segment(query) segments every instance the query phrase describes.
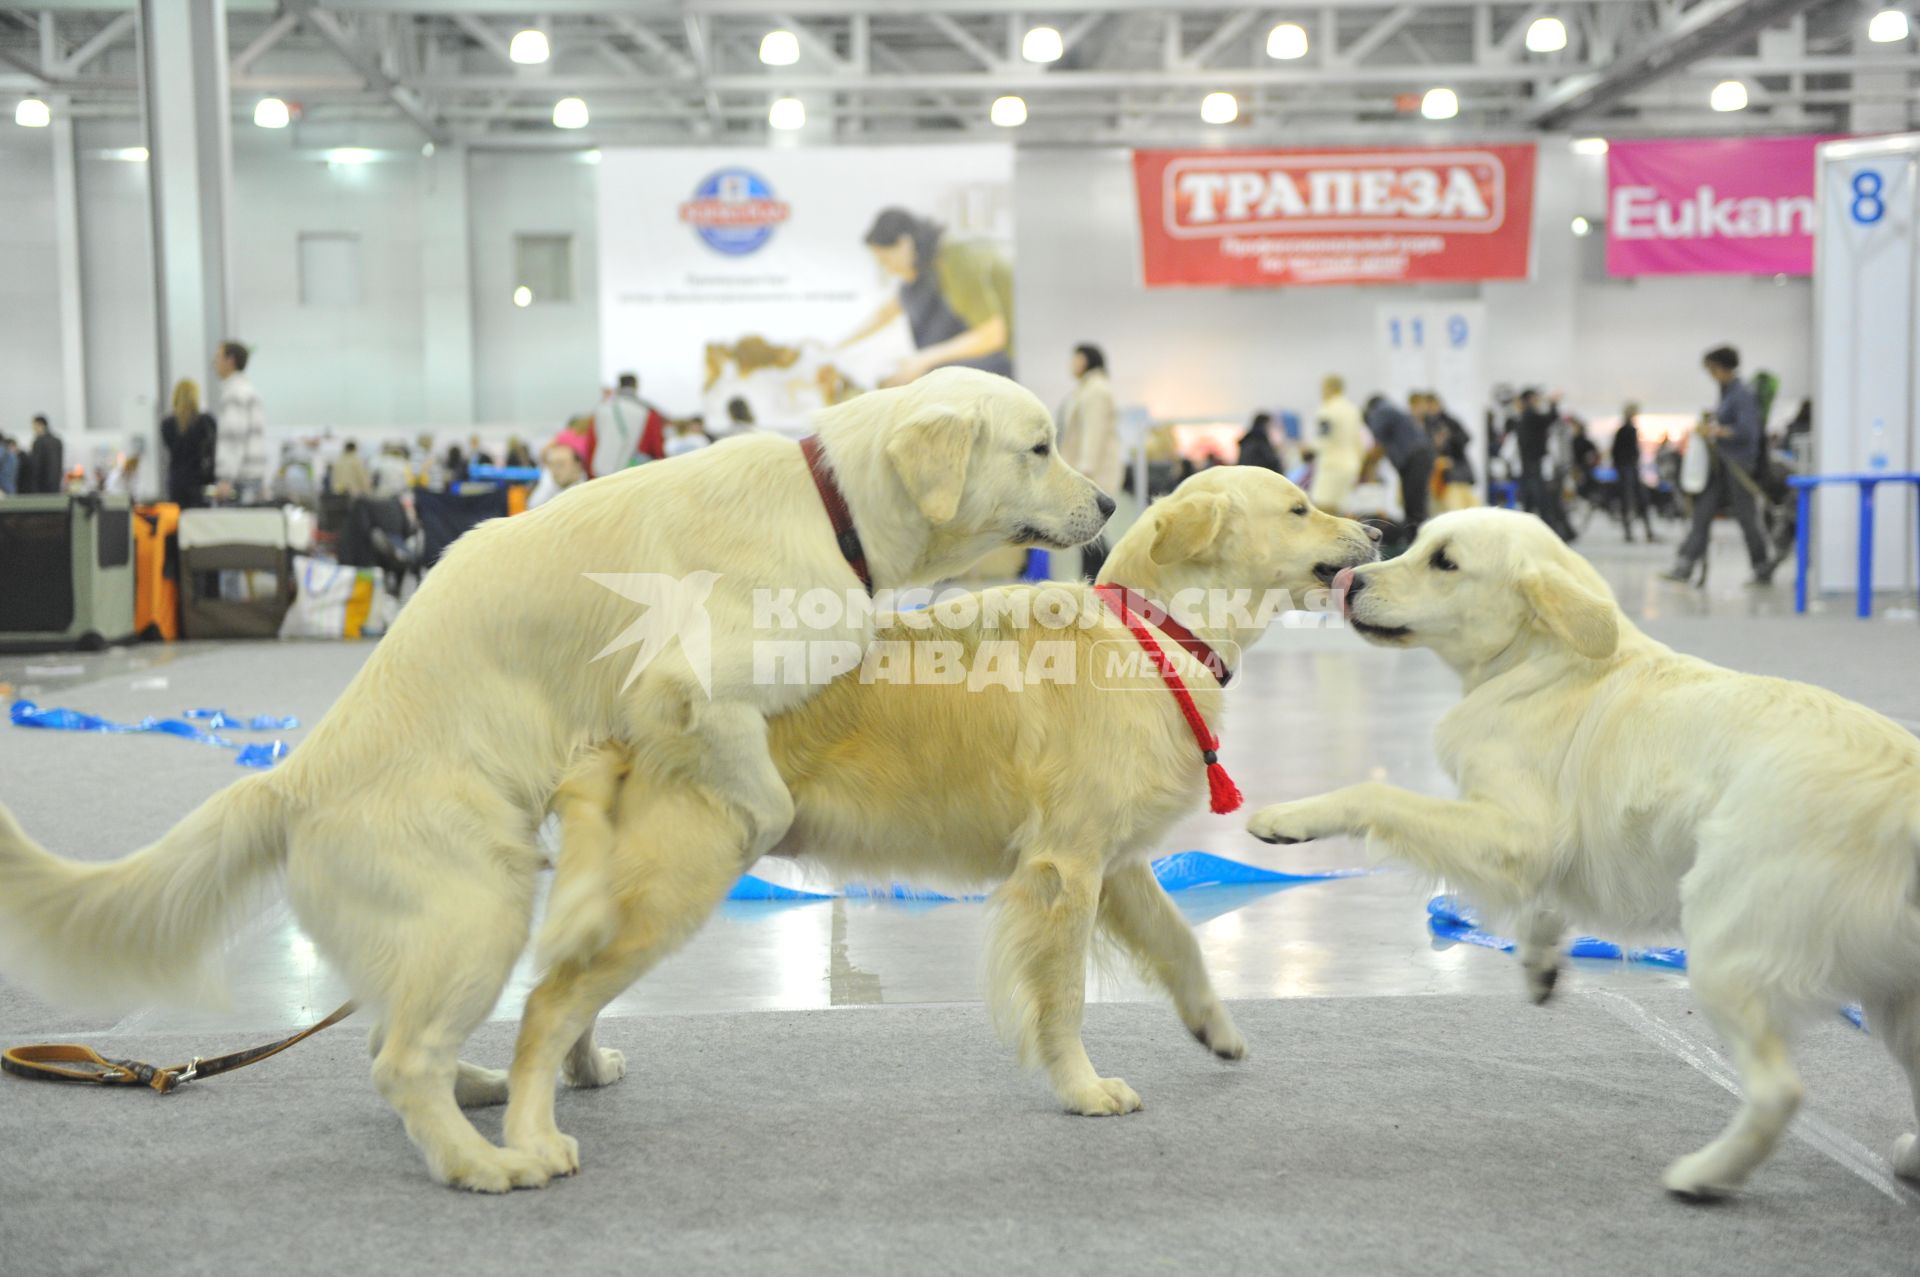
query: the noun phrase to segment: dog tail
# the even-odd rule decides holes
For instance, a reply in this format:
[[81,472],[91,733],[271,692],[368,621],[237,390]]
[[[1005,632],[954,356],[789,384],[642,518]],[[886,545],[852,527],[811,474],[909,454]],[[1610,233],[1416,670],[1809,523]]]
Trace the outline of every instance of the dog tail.
[[612,887],[612,864],[614,848],[614,809],[620,785],[631,765],[619,746],[600,747],[569,775],[557,791],[553,806],[561,819],[561,848],[544,918],[535,942],[536,968],[544,972],[567,962],[584,962],[608,946],[618,933],[620,918]]
[[272,776],[245,777],[209,798],[156,843],[119,861],[101,864],[71,862],[55,856],[33,841],[4,807],[0,807],[0,973],[55,1002],[101,1009],[121,1009],[149,1002],[218,998],[221,987],[207,959],[258,897],[258,889],[285,860],[284,810]]

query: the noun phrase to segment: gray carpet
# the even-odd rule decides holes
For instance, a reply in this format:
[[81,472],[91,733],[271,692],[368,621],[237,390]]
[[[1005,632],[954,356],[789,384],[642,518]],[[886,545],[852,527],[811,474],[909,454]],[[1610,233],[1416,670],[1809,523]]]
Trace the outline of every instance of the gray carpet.
[[[1890,1199],[1801,1140],[1790,1140],[1742,1199],[1705,1209],[1671,1202],[1656,1185],[1660,1167],[1719,1128],[1732,1101],[1718,1086],[1581,995],[1542,1011],[1493,997],[1297,1000],[1237,1007],[1256,1053],[1244,1066],[1221,1065],[1196,1048],[1160,1006],[1111,1004],[1090,1010],[1088,1040],[1095,1059],[1139,1088],[1149,1107],[1128,1119],[1081,1120],[1058,1114],[1038,1080],[1015,1073],[975,1007],[622,1019],[603,1038],[629,1053],[628,1078],[604,1092],[562,1092],[560,1122],[582,1141],[584,1173],[540,1191],[483,1199],[436,1188],[367,1082],[361,1034],[349,1026],[256,1069],[166,1098],[0,1081],[6,1137],[0,1151],[0,1255],[8,1272],[525,1272],[1059,1273],[1257,1271],[1605,1275],[1834,1271],[1912,1275],[1920,1235],[1920,1198]],[[1806,1072],[1814,1092],[1846,1088],[1883,1145],[1907,1122],[1901,1086],[1864,1037],[1824,1031]],[[153,1059],[226,1044],[153,1038],[113,1044]],[[510,1027],[490,1025],[475,1047],[480,1059],[503,1056]],[[480,1119],[497,1136],[498,1109]]]

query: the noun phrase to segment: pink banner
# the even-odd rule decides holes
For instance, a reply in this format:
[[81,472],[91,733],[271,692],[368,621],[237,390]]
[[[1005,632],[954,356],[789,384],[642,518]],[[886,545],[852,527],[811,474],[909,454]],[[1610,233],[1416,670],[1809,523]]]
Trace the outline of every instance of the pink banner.
[[1812,274],[1815,173],[1815,149],[1825,136],[1691,140],[1613,141],[1608,152],[1607,263],[1611,276],[1726,274]]

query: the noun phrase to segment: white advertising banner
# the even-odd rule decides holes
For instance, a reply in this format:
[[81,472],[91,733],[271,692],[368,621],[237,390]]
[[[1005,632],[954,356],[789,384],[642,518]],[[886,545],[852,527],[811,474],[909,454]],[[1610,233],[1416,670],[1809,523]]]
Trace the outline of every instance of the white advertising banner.
[[[1819,149],[1818,178],[1821,209],[1815,244],[1816,345],[1815,471],[1824,474],[1896,474],[1920,469],[1920,333],[1920,134],[1823,144]],[[1860,521],[1859,489],[1853,484],[1825,485],[1817,494],[1813,532],[1817,585],[1824,590],[1853,589],[1857,581]],[[1915,581],[1915,497],[1908,483],[1877,484],[1873,582],[1878,589],[1911,588]]]
[[1491,397],[1485,371],[1487,343],[1485,303],[1476,301],[1384,303],[1376,308],[1375,343],[1377,366],[1385,393],[1403,408],[1414,391],[1431,391],[1439,397],[1446,410],[1464,426],[1473,440],[1471,453],[1477,481],[1483,486],[1487,475],[1485,412]]
[[822,405],[952,362],[1010,373],[1012,344],[1012,148],[987,145],[935,148],[605,149],[600,172],[601,369],[608,385],[623,370],[640,374],[642,396],[674,416],[701,414],[717,433],[740,421],[793,430]]

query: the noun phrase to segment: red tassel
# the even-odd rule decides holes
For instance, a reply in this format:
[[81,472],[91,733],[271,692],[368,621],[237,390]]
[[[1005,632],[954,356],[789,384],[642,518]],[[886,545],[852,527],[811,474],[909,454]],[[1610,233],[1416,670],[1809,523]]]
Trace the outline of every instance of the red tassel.
[[1240,808],[1243,802],[1243,795],[1223,766],[1216,761],[1207,767],[1212,812],[1216,814],[1227,814]]

